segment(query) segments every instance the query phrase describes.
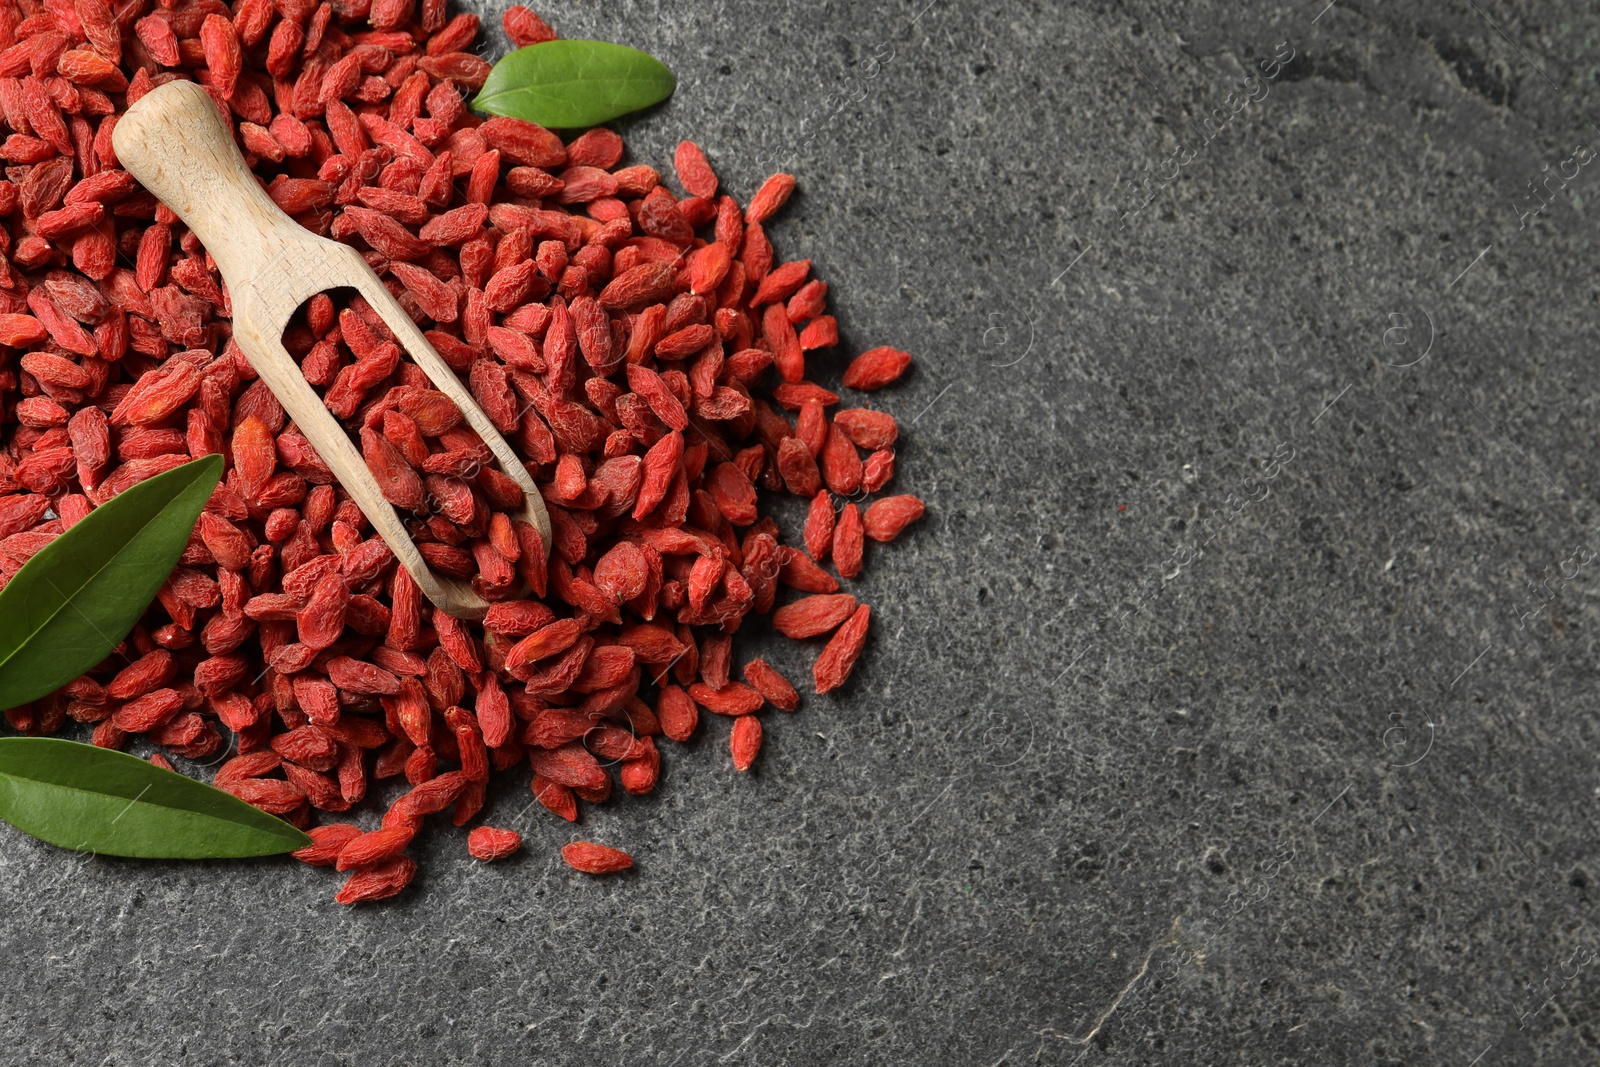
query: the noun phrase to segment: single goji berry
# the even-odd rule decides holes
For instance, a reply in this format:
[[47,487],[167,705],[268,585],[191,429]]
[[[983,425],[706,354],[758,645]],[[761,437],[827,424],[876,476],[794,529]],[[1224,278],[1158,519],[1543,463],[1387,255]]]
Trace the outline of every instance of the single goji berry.
[[577,841],[564,846],[561,851],[564,861],[574,869],[585,873],[598,875],[612,873],[631,868],[633,864],[632,857],[624,851],[586,841]]

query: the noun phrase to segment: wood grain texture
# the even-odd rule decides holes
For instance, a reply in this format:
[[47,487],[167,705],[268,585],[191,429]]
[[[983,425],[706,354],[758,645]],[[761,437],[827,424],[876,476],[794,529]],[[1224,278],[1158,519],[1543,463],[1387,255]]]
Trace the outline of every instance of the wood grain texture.
[[434,572],[424,561],[395,508],[384,497],[356,445],[319,398],[281,342],[282,331],[299,306],[315,294],[339,287],[354,287],[384,319],[410,357],[439,390],[451,398],[509,476],[525,490],[522,518],[537,527],[548,552],[552,534],[542,497],[522,461],[355,248],[318,236],[298,225],[271,200],[244,161],[208,92],[195,83],[174,81],[143,96],[118,123],[112,140],[122,166],[187,223],[215,260],[232,297],[234,337],[251,364],[428,598],[440,609],[459,618],[481,618],[489,604],[465,581]]

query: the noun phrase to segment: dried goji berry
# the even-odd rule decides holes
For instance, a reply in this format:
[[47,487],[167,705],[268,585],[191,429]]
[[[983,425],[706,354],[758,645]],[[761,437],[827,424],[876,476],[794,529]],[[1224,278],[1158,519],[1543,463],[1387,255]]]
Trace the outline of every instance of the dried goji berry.
[[680,142],[675,152],[674,161],[679,180],[692,196],[709,198],[716,196],[718,181],[699,146],[688,140]]
[[745,217],[748,222],[757,224],[763,222],[777,212],[787,201],[794,190],[796,183],[792,175],[778,173],[769,177],[758,190],[746,209]]
[[773,615],[772,622],[775,629],[789,637],[799,639],[817,636],[831,631],[840,625],[856,611],[858,603],[855,597],[848,594],[820,594],[806,597],[778,609]]
[[901,495],[879,499],[869,506],[864,517],[865,535],[881,542],[892,541],[905,527],[921,518],[925,510],[924,502],[913,495]]
[[862,353],[853,360],[844,373],[842,380],[846,387],[861,390],[872,390],[881,388],[899,379],[910,365],[911,359],[909,353],[887,346],[881,346]]
[[416,862],[404,856],[385,863],[357,871],[348,880],[335,897],[338,903],[349,905],[386,899],[400,893],[410,882],[416,873]]
[[745,716],[735,721],[730,735],[729,746],[735,768],[742,772],[747,771],[752,765],[760,749],[763,733],[760,721],[754,716]]
[[756,659],[747,664],[744,670],[744,676],[749,685],[760,693],[766,700],[782,710],[790,712],[797,711],[799,704],[799,697],[792,685],[774,668],[764,660]]
[[841,576],[848,579],[857,577],[862,569],[864,544],[861,512],[855,503],[849,503],[841,509],[835,529],[832,550],[835,568]]
[[478,860],[490,862],[509,857],[520,849],[522,842],[521,835],[512,830],[481,826],[474,829],[468,836],[467,846],[469,854]]
[[836,633],[826,646],[814,665],[814,676],[817,694],[824,693],[842,685],[849,675],[865,643],[871,613],[869,605],[861,605]]
[[631,868],[633,864],[632,857],[624,851],[586,841],[577,841],[564,846],[561,851],[564,861],[574,869],[585,873],[597,875],[612,873]]

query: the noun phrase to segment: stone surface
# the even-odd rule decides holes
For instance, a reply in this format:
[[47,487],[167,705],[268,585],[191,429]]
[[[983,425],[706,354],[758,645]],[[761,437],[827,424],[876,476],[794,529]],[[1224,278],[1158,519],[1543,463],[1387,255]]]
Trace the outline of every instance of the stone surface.
[[[773,166],[793,169],[803,189],[771,231],[783,257],[811,257],[830,284],[848,350],[890,342],[918,355],[912,378],[879,399],[906,424],[897,486],[929,500],[929,517],[894,547],[868,550],[875,637],[848,687],[771,720],[755,772],[730,769],[723,721],[668,759],[661,793],[586,814],[581,834],[634,852],[633,873],[591,880],[559,863],[572,829],[533,809],[520,782],[493,795],[489,820],[528,835],[522,855],[491,867],[468,860],[462,832],[429,833],[418,883],[393,905],[348,911],[332,903],[333,877],[286,862],[174,865],[76,858],[0,828],[0,949],[7,963],[2,1062],[24,1064],[1267,1064],[1568,1064],[1596,1056],[1600,937],[1591,925],[1599,789],[1595,676],[1600,596],[1593,350],[1598,307],[1591,165],[1526,221],[1528,182],[1558,173],[1580,142],[1600,146],[1594,82],[1600,21],[1579,4],[1316,1],[1247,12],[1241,5],[942,0],[823,3],[553,4],[541,10],[561,33],[644,46],[678,72],[676,97],[625,126],[634,159],[664,166],[681,136],[698,140],[729,187],[746,197]],[[740,645],[803,677],[814,650],[756,633]],[[1240,113],[1227,100],[1264,63]]]

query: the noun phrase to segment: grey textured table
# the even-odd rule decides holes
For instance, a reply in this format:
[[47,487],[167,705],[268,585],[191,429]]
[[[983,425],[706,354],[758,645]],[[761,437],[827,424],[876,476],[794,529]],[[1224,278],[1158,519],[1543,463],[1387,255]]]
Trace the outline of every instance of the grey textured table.
[[[555,853],[569,833],[509,785],[491,798],[491,815],[529,836],[523,856],[492,868],[471,862],[447,828],[428,837],[420,880],[397,904],[349,911],[331,903],[332,878],[288,863],[159,865],[78,859],[0,829],[0,948],[7,963],[2,1062],[23,1064],[1277,1064],[1564,1064],[1595,1060],[1600,992],[1594,910],[1600,519],[1592,368],[1600,310],[1591,168],[1576,145],[1600,145],[1599,19],[1575,3],[1315,1],[1244,14],[1235,4],[921,0],[883,4],[544,4],[561,33],[650,49],[680,75],[673,101],[625,127],[634,159],[665,165],[678,139],[691,135],[743,196],[773,167],[792,167],[803,188],[772,232],[785,257],[813,257],[832,290],[848,345],[894,343],[918,354],[914,377],[884,400],[906,425],[898,485],[930,501],[929,519],[868,564],[876,636],[848,688],[773,723],[757,772],[734,774],[719,731],[670,757],[662,791],[588,815],[584,833],[634,851],[637,870],[611,881],[573,875]],[[800,675],[809,653],[760,636],[747,643]],[[1528,183],[1557,174],[1537,215]]]

